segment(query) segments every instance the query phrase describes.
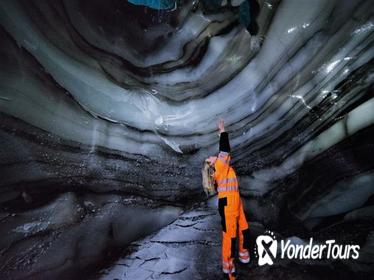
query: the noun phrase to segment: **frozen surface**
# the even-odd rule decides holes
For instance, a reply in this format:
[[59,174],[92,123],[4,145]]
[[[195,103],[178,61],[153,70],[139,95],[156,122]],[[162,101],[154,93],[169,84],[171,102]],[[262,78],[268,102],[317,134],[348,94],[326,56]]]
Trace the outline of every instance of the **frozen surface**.
[[363,257],[355,261],[320,263],[314,267],[305,262],[298,262],[296,267],[287,262],[269,269],[257,267],[254,260],[248,268],[240,268],[241,275],[262,279],[322,279],[367,278],[372,275],[373,236],[374,106],[373,92],[374,22],[373,1],[303,0],[167,1],[136,1],[140,6],[123,0],[36,0],[1,0],[0,5],[0,250],[0,279],[42,278],[78,278],[81,271],[92,277],[135,279],[219,278],[219,223],[215,199],[207,201],[201,186],[201,165],[206,157],[217,153],[217,118],[224,118],[229,133],[234,167],[239,177],[240,188],[253,236],[269,229],[300,244],[312,236],[319,240],[335,239],[345,243],[360,244]]

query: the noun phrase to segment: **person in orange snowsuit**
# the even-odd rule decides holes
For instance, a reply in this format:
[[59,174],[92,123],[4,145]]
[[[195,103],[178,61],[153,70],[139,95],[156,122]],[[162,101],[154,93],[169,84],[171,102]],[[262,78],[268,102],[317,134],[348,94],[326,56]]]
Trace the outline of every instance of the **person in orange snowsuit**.
[[210,157],[206,160],[215,168],[214,178],[217,184],[218,202],[219,213],[221,217],[222,235],[222,265],[223,271],[229,279],[235,279],[236,272],[235,269],[234,258],[236,254],[236,248],[237,238],[239,242],[238,247],[239,251],[238,253],[239,261],[243,263],[249,263],[249,227],[244,212],[242,202],[240,197],[237,177],[235,171],[230,165],[230,147],[228,133],[225,132],[223,120],[219,120],[219,127],[220,136],[219,147],[219,152],[218,157]]

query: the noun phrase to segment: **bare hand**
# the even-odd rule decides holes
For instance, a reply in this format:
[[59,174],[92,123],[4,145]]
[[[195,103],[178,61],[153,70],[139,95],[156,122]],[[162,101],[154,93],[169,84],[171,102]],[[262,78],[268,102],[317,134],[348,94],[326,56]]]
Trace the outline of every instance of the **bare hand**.
[[225,132],[224,124],[224,120],[222,119],[220,119],[218,125],[219,131],[220,133]]

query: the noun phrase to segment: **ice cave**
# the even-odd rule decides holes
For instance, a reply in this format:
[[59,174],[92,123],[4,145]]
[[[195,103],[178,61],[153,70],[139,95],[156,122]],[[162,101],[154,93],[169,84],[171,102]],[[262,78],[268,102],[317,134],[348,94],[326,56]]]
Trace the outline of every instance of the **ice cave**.
[[[218,154],[220,136],[216,122],[222,118],[230,138],[231,167],[236,171],[242,204],[249,225],[250,263],[236,263],[235,279],[374,279],[374,0],[0,0],[0,279],[98,279],[103,280],[142,279],[225,279],[221,264],[222,228],[217,195],[207,195],[202,188],[202,167],[205,159]],[[329,240],[341,245],[319,258],[294,257],[298,251],[281,251],[283,245],[304,249],[312,241],[316,250]],[[278,242],[271,248],[260,247],[255,241],[264,236]],[[357,255],[338,254],[342,245],[358,247]],[[269,256],[273,262],[262,265],[258,259]]]

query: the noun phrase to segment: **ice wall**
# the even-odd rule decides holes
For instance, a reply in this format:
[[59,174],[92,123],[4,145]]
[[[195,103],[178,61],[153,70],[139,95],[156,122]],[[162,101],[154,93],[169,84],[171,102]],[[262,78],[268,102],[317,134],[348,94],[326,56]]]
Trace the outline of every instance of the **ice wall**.
[[[1,228],[6,236],[1,247],[1,275],[11,275],[16,278],[42,274],[45,266],[51,271],[61,263],[73,263],[55,272],[74,271],[77,256],[85,256],[89,250],[74,246],[46,266],[43,260],[56,252],[45,247],[29,264],[25,264],[19,252],[37,243],[41,235],[48,239],[60,232],[66,240],[83,238],[91,228],[85,218],[101,225],[103,206],[99,212],[91,212],[90,203],[112,204],[111,195],[117,195],[115,206],[126,209],[131,205],[146,217],[147,208],[159,209],[161,218],[146,230],[147,218],[134,221],[140,229],[122,231],[134,237],[127,240],[112,238],[113,224],[123,227],[121,211],[109,211],[103,216],[116,222],[105,222],[102,244],[94,254],[99,255],[111,246],[122,246],[173,221],[183,208],[205,199],[201,186],[200,169],[204,158],[217,152],[217,118],[225,119],[231,140],[234,165],[239,175],[242,195],[246,197],[246,208],[250,219],[289,233],[297,228],[297,234],[317,234],[332,223],[330,237],[347,226],[343,241],[357,240],[370,247],[372,211],[374,186],[373,171],[373,124],[374,120],[373,75],[374,38],[373,1],[295,1],[255,1],[259,8],[257,13],[252,8],[251,29],[241,25],[239,2],[213,8],[197,1],[178,1],[177,8],[156,10],[118,0],[102,1],[65,0],[57,1],[1,0],[0,5],[0,177]],[[68,211],[58,221],[40,218],[41,213],[51,217],[48,207],[56,207],[56,198],[66,200]],[[79,233],[72,233],[64,227],[71,222]],[[71,216],[75,207],[83,209],[82,215]],[[94,256],[80,266],[85,267],[97,260]],[[18,273],[18,266],[24,267],[24,272]],[[366,270],[358,264],[353,269]]]

